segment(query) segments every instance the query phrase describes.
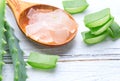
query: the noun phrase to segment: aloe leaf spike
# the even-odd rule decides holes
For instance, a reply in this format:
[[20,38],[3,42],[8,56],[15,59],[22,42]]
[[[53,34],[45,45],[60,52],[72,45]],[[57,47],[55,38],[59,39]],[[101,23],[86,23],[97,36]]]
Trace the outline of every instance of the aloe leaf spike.
[[15,36],[13,32],[15,32],[13,30],[7,22],[5,20],[5,27],[7,30],[7,32],[5,33],[8,44],[10,55],[11,55],[14,67],[14,81],[26,81],[27,76],[26,71],[26,66],[25,68],[26,65],[24,61],[23,55],[23,51],[21,49],[19,45],[19,41],[18,40]]
[[4,22],[5,10],[5,1],[7,0],[0,0],[0,81],[2,81],[2,77],[3,79],[2,74],[2,69],[4,64],[3,59],[3,55],[6,53],[5,48],[6,43],[4,34],[6,30],[5,30],[4,26]]

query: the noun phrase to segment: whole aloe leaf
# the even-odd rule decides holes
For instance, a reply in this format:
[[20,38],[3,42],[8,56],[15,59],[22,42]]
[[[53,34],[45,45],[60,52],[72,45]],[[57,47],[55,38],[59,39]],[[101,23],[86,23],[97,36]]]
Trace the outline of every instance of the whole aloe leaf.
[[4,63],[3,60],[3,56],[6,52],[4,48],[6,43],[6,42],[4,38],[5,38],[4,35],[5,31],[6,31],[4,27],[4,23],[5,9],[5,0],[0,0],[0,81],[2,81],[2,68]]
[[13,32],[15,32],[13,30],[7,22],[5,20],[5,27],[7,30],[7,32],[5,33],[8,44],[9,50],[10,55],[11,55],[14,67],[14,81],[26,81],[27,76],[26,71],[26,66],[25,68],[26,65],[24,61],[23,55],[23,51],[21,49],[19,45],[19,41],[18,40],[15,36]]

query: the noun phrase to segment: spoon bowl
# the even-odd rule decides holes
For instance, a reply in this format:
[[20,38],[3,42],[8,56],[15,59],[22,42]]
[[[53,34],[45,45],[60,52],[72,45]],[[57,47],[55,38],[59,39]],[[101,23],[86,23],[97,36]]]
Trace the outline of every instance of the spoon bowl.
[[[58,44],[52,43],[48,43],[40,42],[36,40],[35,39],[30,37],[26,35],[26,31],[25,27],[28,25],[29,21],[28,17],[27,16],[28,13],[31,8],[36,9],[34,10],[38,9],[42,9],[47,12],[47,10],[51,11],[51,12],[59,8],[52,6],[44,4],[39,4],[33,3],[25,2],[18,0],[7,0],[7,2],[9,6],[12,10],[15,16],[18,26],[22,32],[23,32],[26,37],[30,39],[39,44],[41,44],[51,46],[58,46],[63,45],[71,41],[76,35],[77,31],[77,27],[75,25],[75,32],[73,33],[72,34],[67,40],[62,43]],[[60,10],[62,11],[69,16],[69,18],[73,20],[75,23],[75,21],[70,14],[61,9]]]

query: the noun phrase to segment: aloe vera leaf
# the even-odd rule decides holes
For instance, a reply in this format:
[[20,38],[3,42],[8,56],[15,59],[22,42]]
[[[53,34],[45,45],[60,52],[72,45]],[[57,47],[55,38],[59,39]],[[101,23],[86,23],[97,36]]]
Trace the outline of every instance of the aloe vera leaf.
[[114,19],[115,18],[111,18],[109,21],[102,26],[96,28],[92,28],[90,29],[92,34],[97,35],[101,34],[102,33],[107,30],[112,23]]
[[110,34],[110,36],[114,39],[120,38],[120,26],[114,21],[110,26],[108,30]]
[[90,14],[86,15],[84,18],[84,22],[87,27],[92,28],[96,27],[101,26],[107,22],[111,17],[110,13],[110,9],[109,8],[105,8],[107,9],[104,9],[100,11]]
[[66,11],[72,14],[83,12],[89,5],[86,1],[87,0],[64,0],[66,1],[62,1],[63,5],[63,6],[65,10]]
[[6,53],[5,48],[6,42],[4,38],[5,38],[4,34],[6,30],[5,31],[4,24],[5,10],[5,0],[0,0],[0,81],[2,81],[2,77],[3,79],[2,74],[2,70],[4,62],[3,61],[3,55]]
[[87,32],[83,32],[81,33],[83,38],[84,42],[88,44],[94,44],[98,43],[102,41],[107,37],[108,33],[109,32],[105,32],[99,35],[94,35],[90,33],[92,32],[89,31],[85,31]]
[[31,52],[29,57],[27,63],[34,68],[44,69],[48,69],[55,68],[57,60],[58,60],[58,56],[54,55],[47,55],[34,52]]
[[13,32],[15,32],[13,30],[7,22],[5,20],[5,27],[7,30],[7,32],[5,33],[8,44],[9,50],[10,56],[11,54],[13,64],[14,66],[14,81],[26,81],[27,76],[26,71],[26,65],[24,61],[23,55],[23,51],[21,49],[19,45],[19,41],[18,40],[15,36]]

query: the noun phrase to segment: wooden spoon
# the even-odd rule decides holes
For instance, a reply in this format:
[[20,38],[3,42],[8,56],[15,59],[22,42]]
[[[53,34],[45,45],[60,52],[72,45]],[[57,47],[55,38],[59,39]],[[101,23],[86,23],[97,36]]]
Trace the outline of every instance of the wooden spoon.
[[[27,14],[31,8],[37,9],[41,9],[55,11],[53,10],[59,9],[59,8],[52,6],[44,4],[37,4],[33,3],[25,2],[18,0],[7,0],[7,2],[9,6],[12,10],[14,14],[18,25],[21,30],[26,36],[28,38],[38,43],[38,44],[42,44],[50,46],[56,46],[63,45],[71,41],[75,36],[77,32],[77,28],[75,25],[76,31],[75,29],[75,33],[74,33],[65,41],[63,41],[65,42],[60,44],[52,43],[47,43],[36,41],[36,40],[32,38],[27,36],[26,33],[25,28],[28,24],[29,19],[27,18]],[[70,18],[71,19],[74,21],[75,21],[72,17],[71,15],[64,11]]]

